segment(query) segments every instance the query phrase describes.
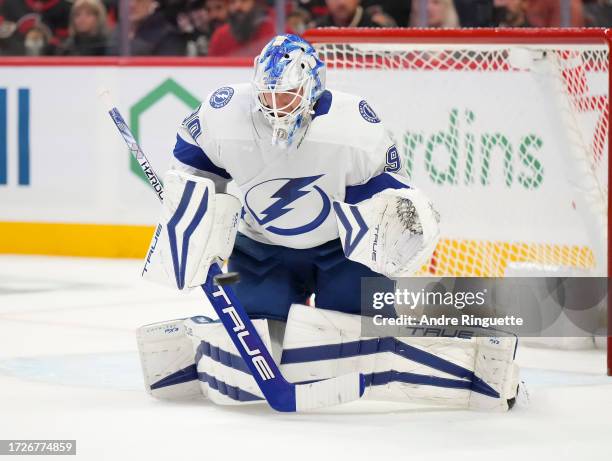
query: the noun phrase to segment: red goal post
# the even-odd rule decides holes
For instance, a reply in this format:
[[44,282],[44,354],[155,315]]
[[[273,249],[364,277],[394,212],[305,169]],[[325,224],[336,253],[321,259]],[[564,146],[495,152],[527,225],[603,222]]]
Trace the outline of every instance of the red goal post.
[[[409,29],[331,28],[309,30],[304,37],[314,44],[328,66],[329,87],[362,94],[382,116],[401,145],[408,173],[416,185],[431,193],[443,216],[442,240],[423,274],[476,276],[533,275],[608,275],[610,267],[608,178],[610,174],[609,144],[610,47],[612,31],[605,29]],[[612,339],[608,336],[608,374],[612,374]],[[608,308],[608,335],[612,330],[612,316]],[[567,233],[556,230],[571,228]]]

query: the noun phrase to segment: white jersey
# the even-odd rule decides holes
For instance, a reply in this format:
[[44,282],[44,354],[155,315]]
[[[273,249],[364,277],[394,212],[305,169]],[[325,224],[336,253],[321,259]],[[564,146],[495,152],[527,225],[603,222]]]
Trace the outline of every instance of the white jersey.
[[240,232],[259,242],[299,249],[312,248],[339,237],[332,200],[356,203],[387,187],[376,177],[386,172],[400,172],[400,159],[397,150],[389,134],[374,111],[365,100],[353,95],[335,91],[325,91],[317,102],[312,120],[302,132],[296,134],[292,146],[284,149],[271,145],[271,128],[260,113],[253,110],[251,84],[240,84],[223,87],[211,93],[196,111],[185,119],[179,130],[174,154],[181,167],[213,179],[220,193],[232,179],[239,190],[244,209]]

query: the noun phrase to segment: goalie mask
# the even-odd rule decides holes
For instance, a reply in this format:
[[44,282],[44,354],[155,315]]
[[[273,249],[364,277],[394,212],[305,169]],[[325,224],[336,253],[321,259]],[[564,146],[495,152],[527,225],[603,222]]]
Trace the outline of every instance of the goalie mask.
[[306,41],[295,35],[278,35],[266,45],[259,56],[255,58],[255,74],[253,82],[254,92],[254,109],[261,112],[272,128],[272,144],[284,147],[290,146],[296,132],[310,122],[314,105],[325,89],[325,67],[322,61],[317,57],[315,49]]

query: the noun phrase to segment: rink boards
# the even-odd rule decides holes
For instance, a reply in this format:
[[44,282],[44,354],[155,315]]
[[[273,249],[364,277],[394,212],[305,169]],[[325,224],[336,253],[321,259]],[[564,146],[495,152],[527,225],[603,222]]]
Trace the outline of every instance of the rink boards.
[[[0,252],[131,257],[144,254],[159,207],[130,161],[130,157],[97,95],[100,88],[107,87],[156,169],[163,173],[171,157],[178,124],[215,88],[249,80],[251,73],[247,60],[220,66],[218,61],[198,61],[196,65],[159,65],[164,61],[91,61],[85,66],[74,65],[74,61],[56,60],[45,66],[3,66],[0,82],[0,136],[0,179],[0,231],[3,236]],[[330,87],[361,93],[393,132],[408,176],[433,199],[442,217],[442,233],[451,249],[484,241],[511,248],[530,242],[552,244],[552,251],[576,252],[590,265],[604,249],[593,246],[607,226],[568,184],[568,176],[574,166],[567,145],[565,126],[540,79],[526,72],[468,74],[456,72],[394,72],[375,70],[357,72],[330,70],[328,80]],[[590,95],[608,99],[607,73],[594,70],[587,74]],[[582,113],[577,122],[586,139],[596,133],[599,113]],[[607,186],[607,144],[597,165]]]

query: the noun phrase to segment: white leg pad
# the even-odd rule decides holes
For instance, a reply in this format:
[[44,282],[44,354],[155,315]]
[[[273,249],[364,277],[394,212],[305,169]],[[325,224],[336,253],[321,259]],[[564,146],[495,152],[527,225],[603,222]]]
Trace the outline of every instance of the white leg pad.
[[[213,322],[204,320],[199,316],[185,321],[186,332],[192,343],[192,347],[195,353],[199,383],[203,393],[214,403],[225,405],[250,404],[265,402],[263,395],[222,324],[218,321]],[[259,319],[253,321],[255,328],[261,337],[268,350],[272,350],[267,320]]]
[[202,394],[195,372],[194,354],[191,340],[185,334],[183,319],[161,322],[141,327],[137,330],[137,341],[146,390],[154,397],[162,399],[186,399],[196,397]]
[[481,410],[508,410],[508,399],[516,398],[520,378],[519,367],[514,361],[517,340],[513,337],[480,337],[473,340],[476,344],[476,353],[474,369],[474,375],[484,381],[501,396],[497,399],[475,392],[470,393],[469,408]]
[[441,405],[449,407],[495,410],[508,409],[507,400],[515,396],[518,382],[518,373],[513,361],[516,338],[476,338],[472,340],[440,338],[361,338],[361,316],[297,305],[293,305],[290,311],[284,337],[281,371],[288,380],[296,383],[334,377],[353,372],[366,374],[367,389],[364,398],[375,400],[406,401]]

